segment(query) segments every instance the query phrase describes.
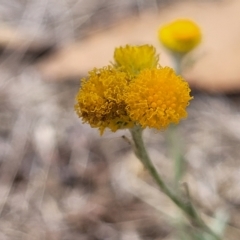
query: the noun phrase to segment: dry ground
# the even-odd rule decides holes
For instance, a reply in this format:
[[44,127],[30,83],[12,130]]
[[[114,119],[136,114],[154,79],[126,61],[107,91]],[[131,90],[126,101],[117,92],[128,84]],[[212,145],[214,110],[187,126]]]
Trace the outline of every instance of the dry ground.
[[[144,239],[162,239],[167,240],[180,239],[180,230],[177,226],[176,219],[180,219],[180,214],[173,204],[156,189],[150,178],[135,158],[128,143],[122,139],[122,135],[128,136],[128,132],[124,131],[114,134],[108,132],[101,138],[96,130],[82,124],[73,111],[74,98],[79,86],[78,71],[75,76],[65,74],[65,79],[45,79],[38,67],[48,61],[65,46],[77,42],[82,43],[89,35],[93,36],[133,15],[137,18],[146,11],[163,14],[172,6],[170,1],[116,1],[78,0],[8,1],[0,0],[0,16],[3,34],[0,43],[2,47],[0,59],[0,227],[0,240],[13,240],[17,239],[32,240],[57,240]],[[225,95],[222,88],[222,93],[214,94],[193,90],[194,99],[189,108],[189,117],[179,125],[179,138],[183,145],[186,162],[183,182],[187,182],[193,201],[203,214],[203,218],[210,224],[215,222],[216,216],[229,216],[225,239],[240,240],[240,153],[239,149],[240,133],[239,94]],[[166,133],[146,130],[145,135],[146,143],[153,159],[164,179],[170,184],[173,174],[173,165],[167,149]],[[218,1],[204,4],[206,11],[209,3],[210,8]],[[187,4],[197,4],[197,0]],[[223,0],[220,4],[227,4]]]

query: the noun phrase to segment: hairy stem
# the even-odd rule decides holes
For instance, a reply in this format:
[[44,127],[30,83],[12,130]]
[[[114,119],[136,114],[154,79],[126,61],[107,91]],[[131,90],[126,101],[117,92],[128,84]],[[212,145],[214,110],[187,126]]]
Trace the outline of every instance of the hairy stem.
[[150,158],[146,150],[143,140],[142,135],[143,130],[140,126],[136,126],[130,130],[132,137],[133,141],[136,155],[146,168],[157,184],[164,193],[183,211],[194,226],[199,228],[209,233],[213,236],[214,236],[216,240],[219,240],[219,237],[214,233],[212,231],[203,221],[198,214],[194,208],[191,202],[192,201],[185,201],[172,192],[166,185],[157,171]]

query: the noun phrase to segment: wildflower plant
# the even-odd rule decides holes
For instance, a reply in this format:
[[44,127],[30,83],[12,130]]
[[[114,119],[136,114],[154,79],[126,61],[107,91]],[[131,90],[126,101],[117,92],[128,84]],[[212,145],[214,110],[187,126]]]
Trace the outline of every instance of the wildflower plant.
[[114,61],[111,65],[98,69],[94,69],[88,73],[88,76],[81,81],[81,87],[78,92],[76,98],[75,110],[78,116],[82,119],[83,123],[88,123],[91,127],[99,129],[101,136],[106,128],[114,132],[121,129],[129,129],[132,137],[132,145],[136,155],[143,164],[160,188],[185,214],[194,226],[211,234],[217,239],[218,238],[205,224],[200,217],[191,203],[182,198],[182,195],[179,196],[177,191],[173,191],[165,184],[152,162],[145,147],[142,133],[145,128],[151,128],[160,130],[165,129],[171,124],[178,124],[180,120],[187,117],[187,113],[186,109],[191,99],[189,84],[170,67],[163,67],[159,65],[159,58],[154,47],[149,45],[135,46],[126,45],[126,46],[116,48],[114,54]]
[[115,63],[106,67],[90,71],[87,78],[82,79],[82,85],[77,95],[75,109],[79,117],[85,122],[89,123],[91,127],[99,129],[101,135],[107,127],[114,132],[120,129],[132,128],[139,125],[143,129],[147,127],[151,128],[162,129],[166,128],[171,123],[177,123],[183,118],[187,116],[186,108],[192,98],[190,95],[190,89],[187,82],[181,77],[176,75],[173,69],[166,67],[161,67],[158,63],[158,56],[154,47],[149,45],[137,46],[128,46],[116,48],[114,55]]
[[[202,35],[200,27],[192,20],[183,18],[184,19],[177,19],[160,27],[158,30],[158,38],[160,42],[168,51],[172,57],[173,62],[176,73],[181,75],[182,71],[182,62],[185,56],[190,52],[196,47],[198,46],[202,39]],[[170,153],[175,161],[175,186],[180,181],[183,174],[184,159],[182,155],[181,145],[180,144],[176,125],[171,125],[167,130],[167,136],[169,144]]]

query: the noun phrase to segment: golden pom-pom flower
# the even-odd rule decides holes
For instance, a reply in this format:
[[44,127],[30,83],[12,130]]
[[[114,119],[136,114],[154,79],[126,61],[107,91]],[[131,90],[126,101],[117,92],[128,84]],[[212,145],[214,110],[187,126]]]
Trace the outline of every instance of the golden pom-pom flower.
[[192,98],[190,95],[190,90],[187,82],[183,80],[180,76],[177,76],[173,70],[167,66],[163,68],[147,69],[141,71],[139,75],[135,79],[130,82],[128,89],[125,95],[125,99],[127,106],[127,110],[130,117],[134,122],[140,124],[142,128],[151,127],[149,128],[164,129],[171,123],[178,123],[181,118],[187,117],[186,107],[188,106],[189,102]]
[[105,128],[110,128],[114,132],[119,129],[128,128],[133,126],[133,123],[128,116],[126,110],[126,106],[125,102],[123,98],[126,87],[128,85],[129,77],[127,73],[109,66],[99,69],[95,69],[89,72],[89,77],[82,80],[82,85],[76,97],[75,110],[79,117],[85,122],[89,123],[93,128],[97,128],[100,130],[100,134],[103,134]]
[[200,43],[202,35],[199,26],[194,22],[190,20],[186,19],[179,19],[161,27],[158,32],[158,37],[160,41],[165,47],[174,52],[181,53],[186,53],[190,51],[194,48]]
[[156,53],[156,49],[153,46],[149,45],[133,46],[127,45],[125,46],[116,48],[114,52],[114,57],[115,63],[113,64],[117,67],[122,67],[131,74],[135,75],[139,73],[142,69],[148,68],[152,68],[157,67],[159,59],[159,57]]

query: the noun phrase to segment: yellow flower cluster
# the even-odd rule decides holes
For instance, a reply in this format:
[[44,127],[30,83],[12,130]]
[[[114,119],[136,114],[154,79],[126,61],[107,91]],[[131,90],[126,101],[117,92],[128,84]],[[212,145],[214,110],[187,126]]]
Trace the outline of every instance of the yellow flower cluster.
[[162,44],[171,51],[179,53],[186,53],[190,51],[194,48],[200,43],[201,39],[201,33],[200,29],[196,23],[190,20],[186,19],[179,19],[163,26],[159,29],[158,36],[159,39]]
[[187,116],[186,108],[192,98],[190,95],[190,90],[188,84],[170,68],[158,66],[158,56],[153,46],[146,45],[140,46],[128,46],[116,48],[114,55],[115,64],[106,67],[90,71],[88,77],[82,80],[82,85],[77,95],[75,109],[79,117],[85,122],[89,123],[91,127],[98,128],[101,135],[107,127],[114,132],[120,129],[131,128],[135,125],[139,125],[143,128],[149,127],[159,129],[165,128],[171,123],[178,123],[180,119]]
[[127,110],[130,117],[133,121],[139,123],[144,128],[149,127],[159,129],[166,128],[171,123],[178,123],[180,119],[187,116],[186,108],[189,104],[190,96],[190,90],[188,84],[169,67],[163,67],[165,68],[145,69],[141,71],[137,78],[130,82],[128,90],[126,93]]
[[126,105],[124,100],[124,96],[125,90],[129,82],[130,78],[128,74],[115,68],[109,66],[99,69],[95,69],[89,72],[88,79],[82,79],[82,85],[78,93],[76,98],[77,102],[75,106],[75,109],[79,117],[83,118],[83,122],[87,122],[94,128],[99,128],[101,135],[107,126],[114,132],[119,129],[132,127],[133,123],[130,119],[126,111]]

